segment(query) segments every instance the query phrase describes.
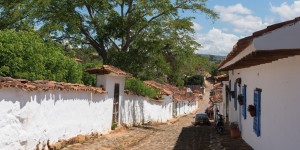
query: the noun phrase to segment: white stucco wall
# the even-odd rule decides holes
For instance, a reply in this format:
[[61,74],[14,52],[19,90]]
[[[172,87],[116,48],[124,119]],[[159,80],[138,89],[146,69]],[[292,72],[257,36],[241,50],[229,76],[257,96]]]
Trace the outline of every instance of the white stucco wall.
[[292,24],[275,30],[264,35],[254,39],[253,41],[254,44],[256,49],[261,50],[267,50],[286,49],[298,49],[300,46],[300,42],[299,38],[300,32],[300,22],[296,22],[295,24]]
[[112,100],[107,98],[106,94],[101,95],[89,92],[73,91],[59,91],[55,90],[46,92],[42,91],[29,92],[16,88],[1,88],[0,93],[0,149],[34,149],[39,142],[44,143],[49,139],[51,143],[56,142],[60,139],[67,139],[75,136],[79,134],[89,134],[92,132],[105,133],[109,131],[111,127],[111,116],[112,110]]
[[[242,138],[255,149],[260,150],[284,149],[289,150],[299,149],[300,145],[299,138],[300,140],[300,121],[299,117],[300,111],[299,107],[300,103],[299,99],[300,95],[299,88],[300,82],[299,78],[300,70],[298,64],[300,64],[300,56],[296,56],[288,58],[282,59],[277,61],[270,63],[243,69],[235,70],[233,75],[229,72],[232,88],[233,91],[233,83],[237,77],[242,77],[242,85],[247,84],[247,106],[254,103],[253,101],[254,89],[258,88],[262,89],[261,98],[261,136],[257,137],[253,130],[253,118],[247,111],[247,119],[240,120],[242,129]],[[230,101],[230,121],[239,121],[240,110],[238,107],[238,111],[233,111],[233,100]]]
[[[115,84],[119,84],[119,104],[122,99],[123,99],[124,93],[125,81],[125,77],[123,76],[116,75],[112,73],[111,74],[99,75],[97,75],[97,81],[96,86],[99,87],[103,86],[103,87],[107,92],[108,97],[113,98],[114,98],[114,92]],[[120,116],[119,114],[119,119],[118,124],[120,121]],[[113,103],[112,103],[111,107],[113,107]],[[120,104],[119,106],[119,111],[120,109]],[[111,114],[111,119],[112,117],[112,112]]]
[[122,124],[125,124],[129,126],[136,124],[146,123],[150,121],[153,122],[166,122],[171,119],[172,119],[173,109],[172,97],[170,96],[165,95],[163,96],[164,102],[157,102],[151,101],[149,100],[145,97],[134,95],[127,95],[125,94],[124,98],[121,102],[121,116],[120,120]]
[[226,97],[228,100],[229,103],[229,98],[227,97],[226,96],[226,84],[227,86],[229,81],[222,81],[223,85],[222,90],[223,91],[222,94],[223,94],[222,96],[222,100],[223,100],[220,104],[220,108],[219,113],[223,115],[225,118],[227,114],[226,115],[227,109],[227,105],[228,105],[226,101]]
[[99,87],[100,87],[101,84],[108,93],[108,97],[113,97],[114,95],[114,90],[115,84],[119,84],[120,89],[119,94],[120,92],[120,99],[122,99],[122,97],[124,94],[125,81],[125,77],[123,76],[114,75],[112,72],[111,74],[101,75],[97,75],[97,81],[96,86]]
[[198,101],[192,102],[190,102],[186,100],[182,100],[182,101],[175,102],[174,105],[177,105],[176,110],[177,116],[183,115],[186,114],[191,113],[197,109],[198,107]]

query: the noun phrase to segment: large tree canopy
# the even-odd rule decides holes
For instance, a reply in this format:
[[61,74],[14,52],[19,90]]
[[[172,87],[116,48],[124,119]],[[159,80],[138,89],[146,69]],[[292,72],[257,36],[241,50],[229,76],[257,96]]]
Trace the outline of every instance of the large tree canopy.
[[154,79],[168,82],[179,85],[183,85],[183,78],[192,74],[198,66],[201,60],[193,52],[201,46],[191,36],[194,31],[192,27],[193,26],[192,17],[184,17],[181,12],[192,12],[196,15],[203,14],[213,20],[218,17],[216,13],[206,7],[206,0],[30,0],[8,1],[4,0],[0,0],[1,24],[5,24],[5,28],[14,28],[18,30],[35,28],[45,39],[50,38],[63,42],[67,41],[74,46],[78,44],[82,47],[93,47],[94,49],[102,59],[104,64],[111,64],[130,72],[142,79]]
[[[39,0],[11,2],[5,2],[5,0],[1,0],[2,8],[8,7],[8,5],[18,10],[17,17],[22,18],[29,18],[36,23],[39,22],[39,25],[41,33],[48,33],[57,39],[66,39],[92,45],[103,59],[104,63],[107,63],[108,55],[108,49],[112,48],[112,47],[119,51],[127,52],[131,50],[130,46],[135,43],[138,39],[143,38],[149,32],[153,32],[153,26],[166,27],[165,23],[158,24],[157,21],[165,21],[172,25],[167,27],[179,30],[183,28],[191,30],[191,19],[180,17],[179,12],[187,10],[197,13],[204,13],[210,18],[214,19],[218,16],[215,12],[207,8],[205,4],[207,0],[132,0],[76,0]],[[4,13],[2,14],[12,14],[8,10],[3,9]]]
[[81,78],[82,74],[81,65],[76,62],[70,58],[64,56],[61,46],[54,42],[50,41],[45,42],[37,35],[33,32],[28,32],[24,31],[16,32],[12,30],[5,30],[0,32],[0,76],[10,76],[16,78],[23,78],[31,80],[46,79],[51,80],[77,83],[81,82]]

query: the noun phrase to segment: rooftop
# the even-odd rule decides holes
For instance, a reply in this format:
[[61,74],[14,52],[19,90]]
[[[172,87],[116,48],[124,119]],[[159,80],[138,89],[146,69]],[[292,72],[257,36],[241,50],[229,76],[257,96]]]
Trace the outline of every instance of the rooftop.
[[173,85],[172,85],[165,83],[160,83],[153,81],[144,81],[144,83],[149,85],[150,86],[161,89],[165,92],[167,92],[173,94],[173,100],[176,101],[180,101],[184,100],[193,101],[196,99],[195,94],[191,92],[187,92],[187,88],[185,88],[181,89]]
[[299,21],[300,21],[300,17],[297,17],[297,18],[283,22],[271,25],[264,29],[253,33],[252,35],[241,39],[234,45],[232,50],[226,57],[218,66],[219,70],[226,70],[237,69],[256,65],[264,63],[273,62],[271,61],[277,60],[281,58],[285,58],[294,55],[299,55],[300,53],[299,49],[291,49],[289,50],[277,49],[273,51],[269,50],[268,51],[258,50],[249,54],[245,56],[241,59],[237,61],[233,64],[226,66],[224,65],[226,64],[247,48],[247,47],[251,45],[253,41],[253,39],[261,36],[265,34],[288,25],[294,24]]
[[117,75],[128,77],[130,77],[133,75],[131,74],[126,72],[116,67],[109,65],[104,65],[100,68],[92,68],[85,71],[91,74],[98,74],[100,75],[113,73]]
[[13,87],[20,88],[27,91],[39,91],[44,90],[42,91],[55,90],[61,90],[84,91],[90,91],[101,94],[107,93],[106,91],[101,88],[99,88],[88,86],[81,84],[77,84],[69,83],[59,82],[44,80],[29,81],[25,79],[14,79],[10,77],[4,77],[0,76],[0,88],[7,87]]

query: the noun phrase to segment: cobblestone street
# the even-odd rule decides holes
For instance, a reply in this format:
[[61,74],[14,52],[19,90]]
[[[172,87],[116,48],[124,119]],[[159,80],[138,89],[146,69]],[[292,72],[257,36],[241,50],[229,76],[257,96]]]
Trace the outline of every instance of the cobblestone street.
[[240,138],[236,139],[232,139],[229,134],[228,129],[224,135],[218,135],[215,130],[213,126],[205,126],[195,127],[191,126],[191,122],[194,118],[193,117],[194,115],[189,114],[178,119],[175,123],[171,124],[152,125],[144,126],[132,127],[127,130],[116,133],[106,135],[93,139],[91,139],[81,144],[77,144],[68,146],[63,150],[83,150],[81,149],[102,150],[113,149],[118,150],[122,149],[143,150],[151,150],[172,149],[176,149],[180,150],[183,149],[191,150],[196,149],[213,149],[217,150],[222,149],[229,149],[248,150],[252,149]]

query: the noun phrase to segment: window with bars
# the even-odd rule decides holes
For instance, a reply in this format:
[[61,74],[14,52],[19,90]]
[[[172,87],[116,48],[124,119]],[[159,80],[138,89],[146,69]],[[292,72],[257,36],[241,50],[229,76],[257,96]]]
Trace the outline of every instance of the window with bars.
[[256,116],[254,117],[253,126],[254,131],[258,137],[261,135],[261,94],[262,90],[257,88],[254,91],[254,105],[256,109]]
[[243,103],[242,107],[243,105],[242,114],[244,118],[245,119],[246,119],[247,111],[247,106],[246,108],[247,104],[247,85],[244,85],[242,89],[243,99]]

